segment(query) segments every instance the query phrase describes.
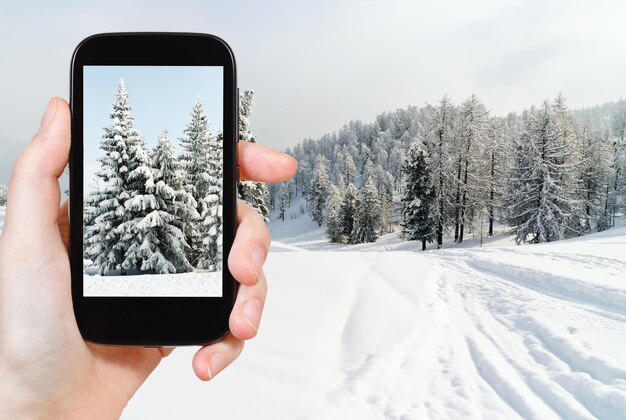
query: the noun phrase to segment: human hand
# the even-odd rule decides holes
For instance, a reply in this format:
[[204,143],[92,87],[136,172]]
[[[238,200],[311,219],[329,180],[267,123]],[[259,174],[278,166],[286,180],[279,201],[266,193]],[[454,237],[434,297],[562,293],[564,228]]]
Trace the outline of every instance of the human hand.
[[[60,98],[52,98],[49,103],[37,133],[15,163],[11,180],[4,229],[0,239],[0,374],[3,379],[0,394],[0,418],[105,418],[118,417],[129,400],[162,359],[171,353],[171,349],[96,345],[83,340],[77,327],[72,307],[70,269],[68,251],[68,224],[67,201],[59,209],[60,191],[58,180],[67,162],[70,144],[70,114],[68,104]],[[210,379],[236,359],[242,350],[244,341],[256,336],[268,286],[262,270],[270,242],[270,234],[258,213],[240,200],[237,209],[238,229],[228,261],[231,272],[240,283],[237,299],[229,320],[230,333],[221,341],[199,349],[193,359],[192,366],[197,376],[204,380]],[[259,145],[242,142],[237,146],[242,179],[270,182],[279,182],[293,177],[297,164],[293,158]]]

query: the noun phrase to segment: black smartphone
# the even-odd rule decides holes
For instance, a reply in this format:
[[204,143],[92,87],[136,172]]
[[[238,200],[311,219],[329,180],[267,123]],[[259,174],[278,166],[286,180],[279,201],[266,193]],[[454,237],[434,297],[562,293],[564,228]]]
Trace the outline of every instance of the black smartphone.
[[224,41],[212,35],[189,33],[109,33],[91,36],[80,43],[73,54],[71,69],[72,144],[70,154],[70,249],[73,305],[78,326],[84,338],[92,342],[119,345],[166,346],[209,344],[222,338],[228,331],[228,322],[238,286],[228,269],[227,260],[236,230],[236,191],[239,174],[236,157],[238,105],[235,60],[232,50]]

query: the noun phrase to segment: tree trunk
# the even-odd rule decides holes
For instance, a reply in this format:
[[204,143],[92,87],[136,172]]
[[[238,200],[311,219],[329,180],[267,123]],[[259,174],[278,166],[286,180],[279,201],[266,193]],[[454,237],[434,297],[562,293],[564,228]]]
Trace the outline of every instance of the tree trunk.
[[422,251],[426,250],[426,239],[424,239],[426,238],[422,239]]
[[463,183],[463,192],[461,205],[460,210],[460,219],[459,221],[460,225],[458,243],[460,243],[463,241],[464,233],[464,226],[465,210],[467,198],[467,191],[468,169],[468,157],[470,146],[469,140],[466,153]]
[[454,242],[457,242],[459,238],[459,233],[460,225],[459,220],[460,190],[461,182],[462,162],[462,158],[460,155],[459,158],[457,168],[457,182],[455,202],[455,229]]
[[494,212],[494,204],[495,190],[494,186],[495,182],[495,153],[492,152],[491,157],[490,192],[490,199],[488,213],[489,211],[489,227],[488,236],[493,236]]

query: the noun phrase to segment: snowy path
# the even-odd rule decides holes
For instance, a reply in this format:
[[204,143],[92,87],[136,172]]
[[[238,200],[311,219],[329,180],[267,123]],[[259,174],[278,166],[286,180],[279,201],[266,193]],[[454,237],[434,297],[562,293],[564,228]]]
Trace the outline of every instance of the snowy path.
[[129,419],[137,416],[203,418],[208,410],[217,418],[390,418],[397,419],[430,418],[626,418],[626,281],[626,228],[621,228],[583,238],[546,245],[480,249],[454,249],[435,252],[333,252],[297,251],[297,246],[274,243],[266,270],[271,287],[259,337],[249,343],[238,362],[209,384],[196,383],[189,366],[192,349],[178,349],[148,381],[125,412]]

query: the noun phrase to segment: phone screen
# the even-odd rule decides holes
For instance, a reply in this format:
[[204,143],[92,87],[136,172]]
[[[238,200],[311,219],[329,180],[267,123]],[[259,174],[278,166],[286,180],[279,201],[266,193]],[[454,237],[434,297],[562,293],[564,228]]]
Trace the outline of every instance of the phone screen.
[[149,297],[222,297],[222,287],[223,119],[223,100],[224,72],[221,66],[138,66],[84,65],[83,70],[83,282],[84,296]]

